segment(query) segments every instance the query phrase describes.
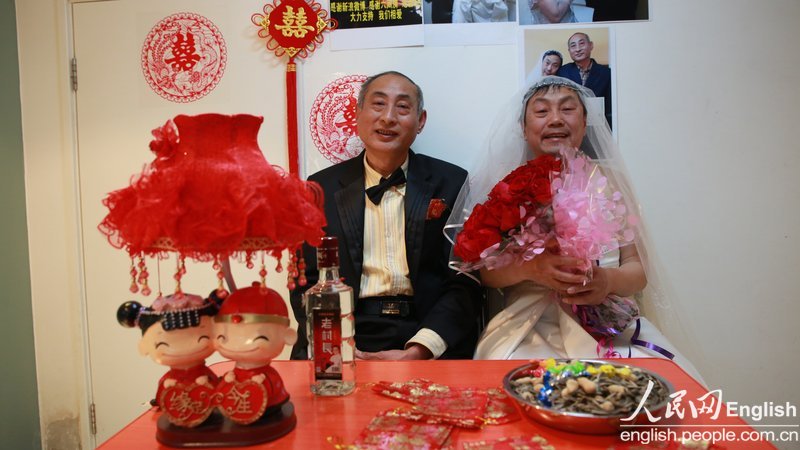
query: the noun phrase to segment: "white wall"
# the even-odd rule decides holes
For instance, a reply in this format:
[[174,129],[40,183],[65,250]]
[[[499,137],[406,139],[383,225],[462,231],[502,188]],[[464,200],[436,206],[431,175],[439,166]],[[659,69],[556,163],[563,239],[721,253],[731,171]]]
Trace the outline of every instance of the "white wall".
[[[693,329],[695,342],[680,342],[681,349],[694,359],[710,387],[723,389],[723,399],[753,404],[781,400],[800,404],[800,390],[790,387],[800,367],[800,354],[794,346],[800,336],[796,322],[800,312],[800,285],[796,273],[800,267],[800,208],[796,207],[800,191],[800,149],[796,140],[800,109],[800,90],[797,86],[800,54],[795,47],[800,40],[800,1],[780,0],[765,2],[707,1],[652,1],[651,23],[616,26],[619,140],[650,225],[664,269],[664,279],[669,281],[686,323]],[[783,423],[799,423],[796,417]]]
[[[651,22],[614,25],[616,40],[617,104],[619,141],[648,220],[669,288],[689,335],[673,323],[664,329],[687,356],[692,357],[710,387],[723,389],[723,399],[754,403],[787,400],[800,405],[800,390],[790,386],[800,367],[800,357],[791,344],[799,338],[794,321],[800,314],[796,272],[800,267],[800,211],[795,204],[799,193],[800,148],[793,140],[799,116],[800,91],[797,87],[800,1],[771,0],[759,9],[746,0],[651,0]],[[79,259],[70,95],[66,82],[68,52],[66,0],[17,0],[17,11],[33,304],[42,433],[49,448],[78,435],[86,446],[85,405]],[[468,163],[470,151],[478,151],[478,141],[457,136],[460,128],[476,133],[494,114],[487,92],[511,93],[514,88],[493,81],[510,79],[517,71],[514,47],[499,47],[496,54],[514,67],[500,67],[475,61],[474,70],[449,73],[449,66],[437,66],[433,49],[403,49],[403,69],[412,73],[422,85],[439,84],[442,77],[456,78],[465,89],[427,92],[430,121],[417,149],[449,147],[446,159]],[[486,114],[462,115],[460,106],[474,101],[487,102]],[[313,57],[300,73],[309,79],[330,75],[313,71]],[[476,98],[470,88],[481,90]],[[374,67],[364,62],[363,71]],[[488,49],[475,48],[476,55]]]

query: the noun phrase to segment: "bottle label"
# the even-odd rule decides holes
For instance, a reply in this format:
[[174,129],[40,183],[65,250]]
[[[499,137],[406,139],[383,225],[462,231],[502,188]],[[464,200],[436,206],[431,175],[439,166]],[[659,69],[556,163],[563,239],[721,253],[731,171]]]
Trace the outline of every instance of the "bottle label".
[[312,313],[313,317],[313,345],[315,380],[342,380],[341,331],[341,309],[314,309]]

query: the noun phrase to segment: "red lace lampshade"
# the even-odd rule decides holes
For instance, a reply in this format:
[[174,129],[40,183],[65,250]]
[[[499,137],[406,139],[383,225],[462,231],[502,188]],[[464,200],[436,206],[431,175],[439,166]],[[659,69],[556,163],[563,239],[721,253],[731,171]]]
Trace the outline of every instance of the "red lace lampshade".
[[[312,245],[319,245],[326,219],[321,208],[322,194],[318,185],[304,181],[267,162],[258,146],[256,137],[263,118],[247,115],[204,114],[196,116],[180,115],[152,132],[156,139],[149,144],[156,158],[133,178],[129,186],[111,193],[102,201],[110,211],[98,227],[114,247],[126,249],[132,258],[139,258],[139,263],[132,262],[133,290],[138,282],[146,296],[147,272],[144,256],[158,257],[169,251],[177,252],[181,261],[187,257],[200,261],[215,261],[215,267],[219,272],[219,261],[232,255],[242,255],[252,268],[251,256],[257,252],[268,253],[277,259],[285,248],[293,252],[305,241]],[[293,258],[289,276],[298,276]],[[179,281],[183,272],[181,262],[175,278]],[[262,266],[261,277],[267,273]]]

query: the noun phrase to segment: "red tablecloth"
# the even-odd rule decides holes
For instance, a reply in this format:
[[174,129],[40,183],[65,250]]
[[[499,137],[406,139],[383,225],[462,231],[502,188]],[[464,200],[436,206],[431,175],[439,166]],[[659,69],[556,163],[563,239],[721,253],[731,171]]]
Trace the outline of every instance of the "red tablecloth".
[[[297,428],[279,440],[248,448],[271,449],[332,449],[326,438],[333,437],[344,443],[351,443],[378,412],[409,404],[373,393],[365,384],[378,381],[405,381],[416,378],[425,378],[437,383],[458,387],[501,387],[503,376],[526,361],[518,361],[427,361],[393,362],[359,361],[357,367],[358,391],[346,397],[330,398],[314,397],[309,390],[309,364],[304,361],[276,361],[272,364],[280,373],[290,394],[298,420]],[[686,402],[700,397],[708,391],[671,361],[652,358],[634,358],[613,361],[652,370],[671,382],[676,390],[684,389],[686,394],[684,398],[685,412],[684,419],[668,421],[679,437],[685,431],[731,430],[738,435],[753,430],[739,417],[727,417],[724,409],[715,421],[704,415],[693,418]],[[547,427],[525,419],[500,426],[487,426],[478,431],[458,430],[453,440],[456,449],[459,443],[504,437],[540,435],[557,449],[605,449],[627,445],[617,436],[600,436],[572,434]],[[159,413],[151,409],[139,417],[99,447],[104,450],[123,449],[153,449],[168,448],[155,441],[156,423]],[[768,442],[744,442],[726,441],[717,444],[726,449],[775,449]],[[229,370],[233,363],[218,363],[212,367],[218,374]]]

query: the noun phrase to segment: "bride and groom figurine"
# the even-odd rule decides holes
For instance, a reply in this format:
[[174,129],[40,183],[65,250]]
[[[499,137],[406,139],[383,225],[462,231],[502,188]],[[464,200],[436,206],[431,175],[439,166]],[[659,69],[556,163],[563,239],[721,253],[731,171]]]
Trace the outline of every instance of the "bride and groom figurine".
[[[160,380],[154,401],[170,424],[187,429],[196,427],[206,432],[216,432],[223,429],[236,429],[240,425],[252,425],[253,429],[268,427],[270,431],[260,436],[258,441],[272,440],[294,429],[296,419],[280,375],[269,363],[282,352],[285,345],[292,345],[296,339],[296,331],[291,328],[286,305],[278,293],[255,282],[251,287],[240,289],[229,295],[223,291],[215,291],[208,299],[184,292],[157,298],[149,308],[135,302],[126,302],[118,309],[117,319],[123,326],[140,328],[143,334],[139,344],[139,353],[170,369]],[[205,365],[205,360],[216,351],[236,363],[233,369],[219,377]],[[226,418],[211,417],[215,411]],[[166,441],[171,439],[174,434],[168,434]]]

